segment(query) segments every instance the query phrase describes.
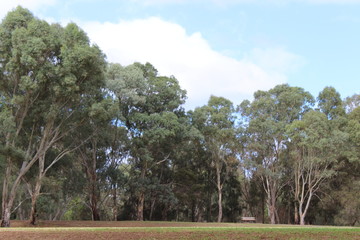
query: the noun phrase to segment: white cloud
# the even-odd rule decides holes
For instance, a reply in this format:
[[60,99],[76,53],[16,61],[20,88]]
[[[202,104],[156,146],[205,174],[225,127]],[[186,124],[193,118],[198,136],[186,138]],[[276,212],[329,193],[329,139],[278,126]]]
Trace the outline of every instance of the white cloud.
[[297,66],[300,58],[282,49],[256,49],[244,59],[240,60],[228,57],[212,49],[200,33],[187,34],[184,28],[177,24],[168,22],[155,17],[151,18],[131,21],[121,21],[117,23],[100,23],[96,22],[83,24],[82,26],[89,36],[106,54],[109,61],[128,65],[135,61],[152,63],[162,75],[174,75],[179,81],[182,87],[188,91],[187,107],[191,108],[205,104],[211,95],[223,96],[228,98],[238,105],[242,99],[251,97],[254,91],[261,89],[265,90],[288,80],[286,74]]
[[[149,61],[158,69],[160,74],[168,76],[173,75],[178,79],[182,87],[188,91],[187,107],[191,108],[206,104],[211,94],[228,98],[237,104],[245,98],[251,98],[253,92],[260,89],[265,90],[278,84],[286,82],[288,73],[302,63],[302,59],[282,48],[268,49],[255,49],[246,55],[244,59],[235,59],[213,50],[200,33],[188,34],[184,28],[177,24],[165,21],[159,18],[149,18],[130,21],[121,21],[117,23],[101,23],[97,22],[87,23],[79,23],[88,34],[94,43],[98,44],[106,54],[109,61],[127,65],[137,61],[144,63]],[[9,11],[19,5],[28,8],[36,14],[51,4],[55,4],[57,0],[17,0],[9,1],[2,2],[0,13],[1,18]],[[54,22],[52,18],[46,17],[47,21]],[[63,24],[69,21],[63,20]],[[160,2],[164,0],[154,0]],[[179,2],[182,0],[174,0]]]

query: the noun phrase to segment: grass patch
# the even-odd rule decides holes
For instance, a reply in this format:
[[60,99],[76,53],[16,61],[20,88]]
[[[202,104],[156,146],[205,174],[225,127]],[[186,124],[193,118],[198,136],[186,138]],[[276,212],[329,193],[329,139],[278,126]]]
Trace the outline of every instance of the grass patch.
[[[180,223],[158,223],[151,222],[143,223],[142,226],[138,226],[134,223],[129,222],[128,226],[116,227],[109,227],[102,225],[102,227],[29,227],[4,228],[0,229],[0,239],[56,239],[60,240],[83,239],[91,240],[92,239],[103,239],[107,240],[116,239],[142,240],[159,239],[205,240],[247,239],[276,239],[281,240],[290,239],[294,240],[315,239],[360,239],[360,228],[323,226],[311,226],[277,225],[249,224],[216,224],[210,223],[206,224]],[[134,228],[131,224],[135,224]]]

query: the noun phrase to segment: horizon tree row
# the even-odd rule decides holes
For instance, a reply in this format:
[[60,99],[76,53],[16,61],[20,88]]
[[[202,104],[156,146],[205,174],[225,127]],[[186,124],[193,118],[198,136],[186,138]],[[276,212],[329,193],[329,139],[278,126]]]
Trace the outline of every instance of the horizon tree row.
[[97,46],[91,44],[85,32],[73,23],[63,27],[58,24],[50,24],[33,16],[26,8],[18,7],[4,18],[0,25],[0,180],[2,227],[9,227],[11,219],[28,219],[32,225],[39,220],[155,220],[239,222],[242,216],[255,216],[258,222],[273,223],[360,225],[360,95],[356,94],[343,100],[334,87],[325,87],[316,99],[304,89],[283,84],[266,91],[256,91],[252,100],[245,100],[237,106],[224,97],[210,96],[208,104],[187,112],[183,107],[187,95],[175,77],[160,76],[152,64],[135,63],[128,66],[106,62],[105,56]]

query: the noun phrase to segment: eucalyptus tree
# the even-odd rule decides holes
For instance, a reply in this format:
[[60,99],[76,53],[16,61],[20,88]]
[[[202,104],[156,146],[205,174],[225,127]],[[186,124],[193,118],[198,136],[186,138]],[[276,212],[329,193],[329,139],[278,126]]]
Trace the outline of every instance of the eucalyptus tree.
[[344,101],[343,100],[344,105],[344,109],[345,109],[347,113],[350,113],[358,107],[360,106],[360,94],[353,94],[352,96],[346,97]]
[[268,91],[257,91],[254,95],[254,99],[252,102],[245,100],[240,104],[239,109],[247,129],[245,133],[247,139],[245,149],[245,157],[250,163],[255,173],[261,177],[264,189],[266,193],[266,202],[271,223],[275,225],[277,216],[277,199],[282,188],[288,183],[289,179],[283,179],[287,177],[284,173],[284,161],[287,161],[285,153],[287,149],[286,145],[289,141],[285,131],[286,126],[296,120],[300,119],[303,114],[308,111],[313,104],[314,100],[311,94],[298,87],[291,87],[285,84],[279,85]]
[[328,119],[334,119],[338,117],[343,116],[345,115],[345,111],[341,97],[334,87],[325,87],[319,94],[318,99],[317,97],[318,105],[318,106],[321,112],[322,112],[326,115]]
[[173,153],[172,143],[176,136],[181,130],[180,116],[184,114],[181,105],[185,102],[186,92],[180,88],[178,81],[173,77],[158,76],[157,70],[149,63],[144,64],[136,63],[126,67],[118,65],[112,65],[108,72],[108,89],[115,95],[119,102],[122,123],[126,126],[131,143],[130,156],[128,160],[131,164],[132,168],[132,187],[134,188],[137,201],[136,208],[136,220],[143,220],[143,216],[145,196],[148,191],[151,184],[152,173],[156,172],[156,169],[163,169],[170,160]]
[[215,171],[215,181],[214,181],[218,194],[218,216],[217,221],[221,223],[223,215],[223,188],[225,183],[229,176],[230,171],[236,168],[237,163],[235,149],[235,130],[234,126],[235,120],[235,111],[232,103],[227,99],[220,97],[211,96],[208,105],[195,109],[193,119],[194,123],[202,134],[204,138],[204,144],[206,151],[208,151],[210,156],[209,163]]
[[341,153],[341,148],[347,137],[346,135],[332,129],[330,125],[330,121],[325,114],[317,111],[310,111],[304,115],[303,119],[295,121],[289,126],[289,136],[291,139],[291,155],[293,159],[294,189],[294,195],[298,212],[295,212],[295,216],[299,216],[301,225],[305,225],[305,219],[314,196],[322,189],[324,182],[335,174],[334,166]]
[[[89,40],[84,32],[72,23],[64,28],[56,24],[51,25],[34,17],[28,10],[18,7],[4,18],[0,26],[0,77],[1,107],[2,149],[1,153],[5,156],[7,162],[4,179],[2,197],[2,226],[9,226],[11,213],[17,189],[23,177],[36,162],[39,170],[33,193],[33,203],[40,192],[42,179],[48,170],[58,161],[75,147],[71,143],[67,146],[59,142],[65,137],[74,131],[87,116],[87,110],[97,98],[103,85],[103,72],[105,65],[104,56],[98,47],[90,45]],[[52,148],[58,149],[58,154],[49,165],[45,166],[46,153]]]
[[349,136],[350,148],[351,152],[350,157],[349,157],[351,161],[356,162],[360,164],[360,105],[353,110],[353,111],[348,114],[348,122],[346,130],[348,132]]
[[122,127],[113,124],[118,112],[118,107],[115,103],[112,98],[108,96],[94,104],[92,106],[89,112],[89,116],[78,129],[78,131],[72,136],[74,141],[78,147],[77,148],[73,155],[81,163],[87,182],[84,193],[86,201],[83,203],[91,210],[92,220],[96,221],[100,219],[100,206],[110,195],[107,191],[107,187],[108,177],[105,172],[109,172],[109,168],[113,169],[110,171],[116,171],[120,162],[123,158],[122,156],[126,133]]

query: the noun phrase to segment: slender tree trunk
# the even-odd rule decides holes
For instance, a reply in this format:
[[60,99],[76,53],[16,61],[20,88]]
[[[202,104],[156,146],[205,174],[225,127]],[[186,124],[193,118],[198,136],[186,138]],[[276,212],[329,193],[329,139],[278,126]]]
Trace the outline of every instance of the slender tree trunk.
[[222,220],[223,211],[222,206],[222,190],[220,190],[218,196],[218,204],[219,210],[217,222],[221,222]]
[[156,199],[154,199],[156,198],[152,199],[151,204],[150,213],[149,220],[151,221],[152,220],[152,216],[154,211]]
[[35,226],[37,218],[36,205],[36,204],[38,197],[40,194],[42,184],[42,180],[44,176],[45,160],[45,155],[43,155],[39,158],[38,163],[39,167],[38,172],[38,177],[36,180],[35,187],[31,194],[32,201],[31,204],[31,210],[29,220],[30,218],[30,224]]
[[271,184],[272,184],[270,180],[267,178],[266,178],[265,190],[267,194],[267,204],[268,212],[270,219],[270,223],[272,224],[276,224],[276,195],[275,190]]
[[92,213],[92,220],[95,221],[99,221],[100,219],[100,215],[98,209],[98,201],[96,187],[96,176],[93,182],[92,180],[91,186],[90,201],[90,205]]
[[144,204],[145,194],[142,192],[139,197],[137,209],[137,221],[143,221],[143,212]]
[[113,189],[113,221],[117,221],[117,217],[118,213],[117,208],[117,193],[116,184],[114,184]]
[[3,183],[2,200],[2,220],[1,227],[9,227],[10,225],[10,214],[8,214],[8,209],[7,211],[8,205],[8,193],[9,195],[8,188],[9,180],[11,173],[10,163],[9,162],[10,160],[8,159],[8,163],[6,168],[5,175]]
[[221,166],[220,168],[219,163],[215,163],[216,167],[217,182],[218,198],[218,217],[217,222],[221,222],[222,220],[223,211],[222,206],[222,192],[221,175]]
[[4,202],[4,199],[2,204],[3,210],[3,214],[2,218],[1,227],[10,227],[10,222],[11,212],[15,198],[16,194],[16,190],[20,181],[19,177],[18,179],[16,179],[12,188],[9,194],[5,200]]
[[[138,199],[137,212],[137,221],[143,221],[143,213],[145,197],[145,193],[142,189]],[[146,170],[147,166],[145,161],[145,166],[143,166],[141,173],[141,180],[144,180],[145,178]]]
[[1,227],[10,227],[10,222],[11,212],[15,198],[16,194],[16,191],[20,183],[21,178],[24,174],[25,173],[24,168],[21,168],[19,174],[15,180],[10,191],[10,193],[8,188],[9,186],[9,180],[11,176],[11,167],[8,163],[6,170],[6,175],[4,179],[3,188],[4,186],[2,198],[3,196],[2,203],[2,218]]
[[40,195],[42,175],[40,178],[40,175],[38,179],[37,179],[34,191],[32,192],[31,201],[32,199],[31,205],[30,220],[30,224],[35,225],[37,220],[37,216],[36,203],[39,196]]
[[163,207],[162,212],[162,221],[167,221],[168,219],[168,210],[169,208],[167,204],[166,203]]

